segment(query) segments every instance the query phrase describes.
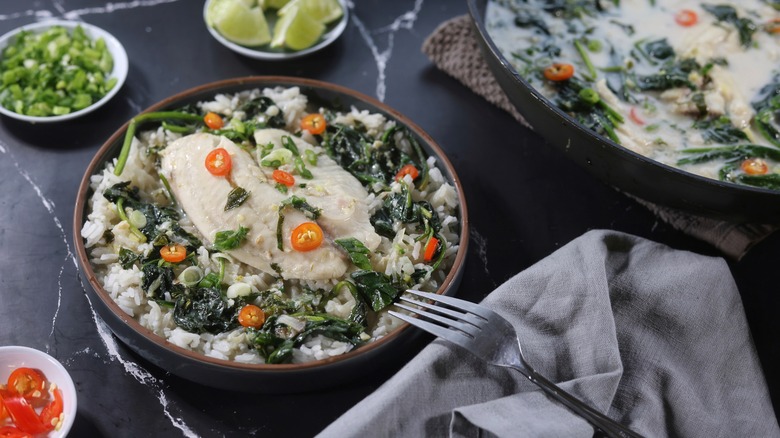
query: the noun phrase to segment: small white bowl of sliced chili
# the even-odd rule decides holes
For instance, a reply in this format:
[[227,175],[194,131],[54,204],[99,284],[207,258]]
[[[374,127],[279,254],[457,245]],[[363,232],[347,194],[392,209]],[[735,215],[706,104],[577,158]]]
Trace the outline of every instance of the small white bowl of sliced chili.
[[77,393],[70,375],[60,362],[49,355],[33,348],[18,346],[0,346],[0,436],[17,436],[11,432],[20,431],[22,437],[25,433],[37,437],[59,438],[67,436],[75,419],[77,408]]

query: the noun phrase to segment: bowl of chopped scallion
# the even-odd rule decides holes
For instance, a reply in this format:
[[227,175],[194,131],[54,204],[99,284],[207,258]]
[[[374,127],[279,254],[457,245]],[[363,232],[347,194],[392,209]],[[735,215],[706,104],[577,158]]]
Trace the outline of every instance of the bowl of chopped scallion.
[[113,36],[104,30],[84,22],[57,20],[48,20],[23,26],[0,36],[0,113],[12,118],[33,123],[65,121],[84,115],[102,106],[116,94],[124,83],[128,70],[128,58],[122,44]]

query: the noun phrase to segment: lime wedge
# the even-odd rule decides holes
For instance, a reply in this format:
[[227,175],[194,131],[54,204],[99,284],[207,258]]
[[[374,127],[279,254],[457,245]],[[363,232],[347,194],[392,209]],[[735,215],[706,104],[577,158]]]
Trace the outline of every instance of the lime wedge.
[[293,50],[302,50],[310,47],[318,41],[324,32],[325,26],[323,23],[313,18],[296,5],[292,5],[284,14],[280,16],[274,28],[274,35],[271,43],[271,47],[276,48],[286,47]]
[[298,5],[303,11],[316,20],[326,24],[328,24],[342,17],[343,13],[342,7],[339,0],[293,0],[277,12],[280,15],[284,15],[287,9],[291,8],[295,5]]
[[[236,0],[211,0],[207,8],[206,20],[208,25],[214,27],[216,21],[218,17],[222,16],[226,10],[230,8],[229,4],[234,2]],[[248,7],[252,7],[257,5],[257,0],[239,0],[243,3]]]
[[259,5],[265,10],[268,9],[279,9],[285,6],[291,0],[258,0]]
[[[245,0],[217,0],[221,4],[214,7],[213,26],[223,37],[232,42],[246,46],[259,46],[264,45],[271,41],[271,37],[268,24],[261,8],[248,6]],[[210,5],[207,15],[209,11],[213,5]]]

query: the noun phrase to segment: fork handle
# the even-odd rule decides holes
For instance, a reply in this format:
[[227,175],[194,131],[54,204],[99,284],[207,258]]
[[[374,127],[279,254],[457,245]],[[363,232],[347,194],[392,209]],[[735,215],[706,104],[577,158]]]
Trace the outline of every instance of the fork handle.
[[534,371],[517,367],[527,378],[537,385],[549,395],[592,424],[596,428],[610,437],[617,437],[621,438],[632,437],[642,438],[642,436],[608,417],[587,404],[583,402]]

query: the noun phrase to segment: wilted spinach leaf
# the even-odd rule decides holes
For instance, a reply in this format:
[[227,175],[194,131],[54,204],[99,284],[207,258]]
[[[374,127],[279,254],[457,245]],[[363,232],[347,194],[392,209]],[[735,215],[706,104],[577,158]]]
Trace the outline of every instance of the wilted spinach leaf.
[[221,333],[235,328],[238,324],[236,316],[237,307],[230,308],[218,288],[207,288],[200,287],[189,289],[187,293],[180,294],[175,302],[174,313],[174,322],[183,329],[195,333]]
[[373,270],[368,256],[370,252],[364,244],[355,238],[342,238],[334,241],[346,251],[354,265],[363,270]]
[[713,15],[719,22],[726,22],[734,25],[739,33],[740,41],[743,46],[748,47],[751,43],[753,34],[758,30],[758,26],[751,20],[747,18],[739,18],[737,12],[733,6],[727,5],[714,5],[702,4],[701,7],[705,10]]
[[694,123],[693,127],[702,131],[702,136],[707,143],[711,143],[732,144],[740,142],[745,142],[749,140],[746,133],[733,125],[728,117],[723,116],[714,119],[700,120]]
[[237,248],[243,241],[248,233],[249,229],[240,225],[238,230],[226,230],[217,232],[215,236],[214,247],[220,251],[228,251]]
[[369,303],[375,312],[389,306],[402,291],[394,286],[392,280],[389,276],[378,272],[361,270],[349,274],[354,281],[358,291],[365,301]]
[[248,198],[250,193],[241,187],[236,187],[228,194],[228,198],[223,211],[228,211],[238,207],[244,203]]

